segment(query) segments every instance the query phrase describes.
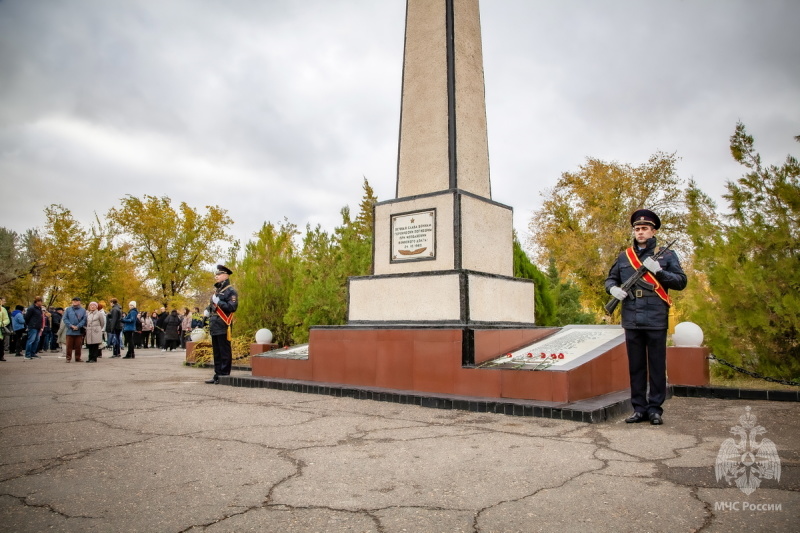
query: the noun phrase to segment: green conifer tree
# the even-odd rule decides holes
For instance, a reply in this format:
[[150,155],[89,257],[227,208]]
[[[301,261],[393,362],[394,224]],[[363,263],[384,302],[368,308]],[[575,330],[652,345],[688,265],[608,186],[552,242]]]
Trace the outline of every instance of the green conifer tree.
[[264,224],[254,240],[245,244],[244,255],[233,283],[239,294],[239,306],[236,314],[235,335],[252,336],[258,329],[267,328],[273,333],[274,342],[281,345],[290,345],[294,342],[292,329],[285,324],[284,317],[289,307],[296,265],[298,261],[294,238],[298,233],[296,226],[286,220],[276,225],[270,222]]
[[291,330],[295,342],[303,343],[308,341],[310,327],[314,325],[333,325],[345,323],[345,307],[342,302],[341,283],[337,274],[337,252],[336,243],[319,225],[313,229],[307,226],[300,257],[296,264],[289,307],[283,321]]
[[514,277],[534,280],[534,289],[535,321],[537,325],[544,326],[551,326],[555,324],[556,316],[555,302],[547,278],[530,260],[515,235],[513,241],[513,257]]
[[307,342],[310,328],[315,325],[333,325],[344,324],[347,319],[347,278],[354,276],[361,276],[370,274],[372,261],[373,207],[377,200],[371,187],[365,177],[363,184],[364,193],[360,205],[360,210],[355,219],[351,219],[350,209],[346,206],[341,210],[342,222],[330,236],[318,227],[313,230],[307,227],[303,248],[296,268],[290,306],[284,318],[296,342]]
[[753,136],[748,135],[743,124],[738,122],[730,146],[734,159],[748,169],[747,173],[736,181],[727,183],[727,193],[723,196],[730,206],[731,214],[723,218],[716,216],[713,204],[692,182],[687,195],[690,212],[689,232],[695,247],[695,268],[702,273],[701,283],[707,284],[708,290],[698,292],[693,305],[692,320],[704,328],[707,344],[716,355],[754,370],[777,377],[797,379],[800,375],[800,165],[795,157],[788,156],[783,165],[764,165],[755,149]]
[[584,311],[581,305],[581,293],[579,288],[575,283],[570,280],[562,282],[559,273],[555,264],[555,258],[550,256],[547,276],[550,290],[556,303],[555,305],[556,313],[553,325],[559,326],[563,326],[571,324],[595,324],[595,314]]

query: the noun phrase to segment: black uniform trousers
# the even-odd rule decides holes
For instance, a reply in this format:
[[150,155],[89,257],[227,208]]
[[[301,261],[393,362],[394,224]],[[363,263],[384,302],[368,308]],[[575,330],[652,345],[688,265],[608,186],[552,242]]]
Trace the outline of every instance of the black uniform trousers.
[[231,342],[227,337],[227,332],[219,335],[211,335],[214,361],[215,376],[225,376],[230,375],[232,363],[232,353]]
[[[663,414],[662,405],[666,398],[667,387],[666,372],[666,350],[667,330],[625,329],[626,343],[628,355],[632,405],[635,411],[650,414],[654,413]],[[647,388],[649,383],[649,397]]]

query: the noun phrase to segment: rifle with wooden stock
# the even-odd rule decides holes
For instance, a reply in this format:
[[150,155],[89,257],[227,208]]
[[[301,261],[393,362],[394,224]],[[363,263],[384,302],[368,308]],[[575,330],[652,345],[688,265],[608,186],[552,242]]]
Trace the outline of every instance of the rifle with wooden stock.
[[[649,270],[642,264],[620,287],[623,291],[628,292]],[[607,314],[612,315],[617,306],[621,302],[616,297],[612,297],[604,307]],[[665,246],[652,256],[653,260],[657,260],[677,242],[677,238]]]

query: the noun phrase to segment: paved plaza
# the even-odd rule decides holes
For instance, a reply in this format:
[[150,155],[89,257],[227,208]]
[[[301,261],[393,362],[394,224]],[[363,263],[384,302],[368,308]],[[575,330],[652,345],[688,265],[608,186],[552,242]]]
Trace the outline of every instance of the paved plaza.
[[[450,410],[282,391],[203,384],[212,371],[182,366],[183,352],[141,351],[134,360],[109,359],[107,354],[96,364],[69,362],[53,353],[31,362],[12,356],[0,366],[0,532],[243,532],[585,532],[729,532],[796,531],[800,512],[800,403],[672,398],[665,405],[664,426],[627,425],[620,420],[597,424]],[[750,494],[715,478],[715,461],[721,446],[748,407],[766,431],[757,437],[774,441],[781,462],[780,481],[766,479]]]

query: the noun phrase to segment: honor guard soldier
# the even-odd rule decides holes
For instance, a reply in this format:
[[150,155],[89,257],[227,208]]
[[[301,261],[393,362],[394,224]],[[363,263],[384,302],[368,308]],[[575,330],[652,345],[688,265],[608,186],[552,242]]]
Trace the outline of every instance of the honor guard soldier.
[[[666,346],[669,312],[672,301],[667,290],[682,290],[686,287],[687,279],[676,254],[667,249],[657,260],[652,258],[656,250],[656,233],[661,225],[659,217],[651,210],[641,209],[634,212],[630,220],[633,231],[633,246],[620,253],[605,281],[606,292],[621,301],[621,324],[625,332],[628,357],[633,415],[626,419],[627,424],[648,421],[654,425],[662,425],[662,405],[666,398]],[[649,271],[627,291],[619,287],[643,265]]]
[[215,372],[213,378],[204,382],[210,384],[218,384],[220,376],[230,375],[232,363],[231,336],[231,325],[234,314],[238,306],[238,294],[230,282],[229,277],[233,272],[224,265],[217,265],[215,276],[215,292],[212,296],[208,309],[210,316],[210,323],[209,327],[212,343]]

